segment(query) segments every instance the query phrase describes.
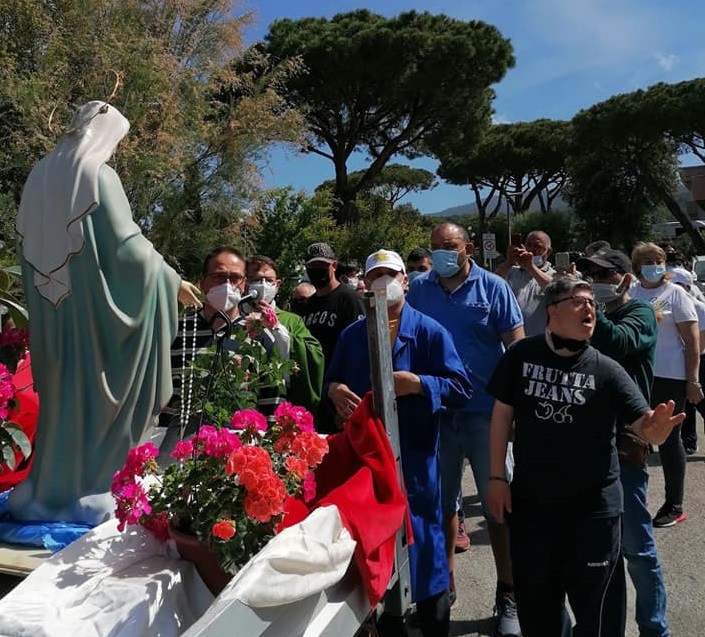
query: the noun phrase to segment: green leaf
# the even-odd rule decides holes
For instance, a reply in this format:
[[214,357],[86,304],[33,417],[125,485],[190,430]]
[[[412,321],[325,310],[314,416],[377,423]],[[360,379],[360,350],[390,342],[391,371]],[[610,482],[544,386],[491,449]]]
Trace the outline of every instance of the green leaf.
[[14,470],[16,465],[15,460],[15,455],[14,451],[11,447],[7,446],[2,446],[2,456],[3,462],[7,465],[10,470]]
[[29,457],[32,451],[31,442],[20,426],[19,426],[14,423],[7,423],[2,427],[7,431],[8,431],[14,443],[25,458]]

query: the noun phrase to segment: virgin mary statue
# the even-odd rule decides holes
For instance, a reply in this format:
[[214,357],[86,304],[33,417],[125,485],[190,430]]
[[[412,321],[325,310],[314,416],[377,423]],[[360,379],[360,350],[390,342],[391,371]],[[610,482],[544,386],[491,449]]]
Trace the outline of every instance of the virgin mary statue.
[[191,293],[192,287],[167,265],[133,220],[130,206],[117,173],[106,163],[130,128],[127,119],[111,105],[93,100],[79,109],[58,145],[33,168],[24,187],[16,224],[19,237],[24,290],[30,318],[30,346],[35,387],[41,400],[32,469],[27,480],[19,485],[9,497],[10,514],[18,520],[60,520],[97,524],[109,517],[114,507],[109,491],[113,474],[124,463],[128,450],[138,442],[172,394],[169,351],[177,326],[177,296]]

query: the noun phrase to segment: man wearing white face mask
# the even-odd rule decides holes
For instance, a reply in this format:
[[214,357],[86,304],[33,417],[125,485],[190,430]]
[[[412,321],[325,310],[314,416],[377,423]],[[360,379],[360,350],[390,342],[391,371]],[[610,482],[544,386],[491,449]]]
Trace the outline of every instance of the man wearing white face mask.
[[[215,335],[225,327],[225,321],[217,316],[220,311],[232,321],[233,329],[244,329],[244,317],[240,315],[240,302],[245,293],[246,282],[245,271],[245,258],[237,249],[222,245],[214,250],[205,257],[199,285],[205,296],[204,308],[197,314],[196,337],[196,350],[202,350],[213,344]],[[177,413],[176,408],[181,379],[183,374],[182,361],[183,350],[185,341],[187,362],[190,363],[192,332],[184,335],[181,329],[172,346],[171,356],[173,381],[177,400],[172,399],[170,407],[163,411],[167,414]],[[289,335],[284,326],[279,323],[271,329],[263,329],[258,339],[269,356],[276,354],[281,358],[288,358],[289,350]],[[272,414],[277,405],[285,399],[276,388],[262,387],[258,399],[258,409],[266,415]],[[224,349],[235,353],[236,341],[232,338],[224,343]]]
[[525,244],[520,246],[509,245],[505,261],[496,269],[496,274],[507,280],[518,301],[524,320],[524,330],[527,337],[541,334],[545,331],[547,320],[546,304],[543,290],[553,280],[555,272],[548,260],[552,250],[550,236],[543,231],[537,230],[529,233],[526,238]]
[[298,370],[290,376],[287,392],[288,402],[305,407],[314,413],[320,400],[323,378],[324,362],[323,351],[320,343],[310,332],[304,323],[302,318],[295,314],[276,307],[275,298],[282,281],[277,278],[277,263],[272,259],[262,255],[255,255],[248,258],[246,266],[248,292],[254,290],[258,291],[258,304],[273,306],[280,323],[288,331],[288,357],[296,362]]
[[[398,416],[402,464],[410,510],[414,541],[410,548],[412,598],[417,604],[418,622],[424,637],[447,637],[449,630],[450,605],[448,564],[445,558],[439,460],[437,453],[440,426],[437,414],[445,408],[458,408],[467,402],[472,390],[469,379],[449,333],[437,322],[406,304],[403,291],[406,278],[403,262],[397,252],[379,250],[368,257],[365,270],[365,278],[371,290],[385,289],[387,294],[390,345]],[[324,393],[341,419],[347,420],[371,386],[366,321],[358,321],[348,326],[340,335],[324,381]],[[402,619],[383,614],[377,629],[381,636],[407,634]]]

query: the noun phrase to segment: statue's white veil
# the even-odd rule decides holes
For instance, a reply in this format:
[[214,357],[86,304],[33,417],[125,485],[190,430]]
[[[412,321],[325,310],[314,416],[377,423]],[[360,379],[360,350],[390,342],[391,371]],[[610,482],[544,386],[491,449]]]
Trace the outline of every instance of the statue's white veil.
[[31,172],[24,187],[16,223],[24,259],[34,270],[34,284],[40,294],[56,307],[71,291],[69,259],[83,249],[84,241],[81,220],[98,206],[98,173],[100,166],[109,160],[118,144],[129,130],[129,122],[118,110],[102,101],[91,101],[81,107],[74,116],[68,129],[55,148],[38,163]]

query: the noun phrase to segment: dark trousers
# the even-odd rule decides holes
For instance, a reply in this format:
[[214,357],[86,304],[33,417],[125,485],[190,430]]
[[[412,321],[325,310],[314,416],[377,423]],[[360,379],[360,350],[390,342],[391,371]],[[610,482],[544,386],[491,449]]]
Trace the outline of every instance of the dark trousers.
[[[450,611],[450,602],[448,590],[416,603],[417,619],[423,637],[448,637],[449,633]],[[408,637],[410,633],[403,618],[384,613],[377,620],[376,628],[378,637]]]
[[[682,424],[681,437],[683,443],[686,448],[697,449],[696,414],[697,411],[705,419],[705,399],[697,405],[690,403],[685,403],[685,409],[686,417]],[[699,382],[705,387],[705,356],[701,355],[699,369]]]
[[[686,467],[686,455],[681,436],[681,423],[672,430],[664,444],[659,446],[659,452],[664,475],[665,489],[665,499],[668,504],[681,506],[683,502]],[[651,402],[653,406],[673,400],[675,404],[674,413],[679,413],[683,411],[685,406],[685,392],[686,386],[685,381],[655,377],[653,384]]]
[[576,619],[572,637],[624,637],[626,616],[626,591],[624,567],[621,552],[621,517],[588,519],[562,515],[561,511],[553,509],[545,512],[530,511],[523,515],[512,514],[510,521],[510,538],[514,580],[514,591],[523,637],[561,637],[563,629],[563,614],[566,594]]

